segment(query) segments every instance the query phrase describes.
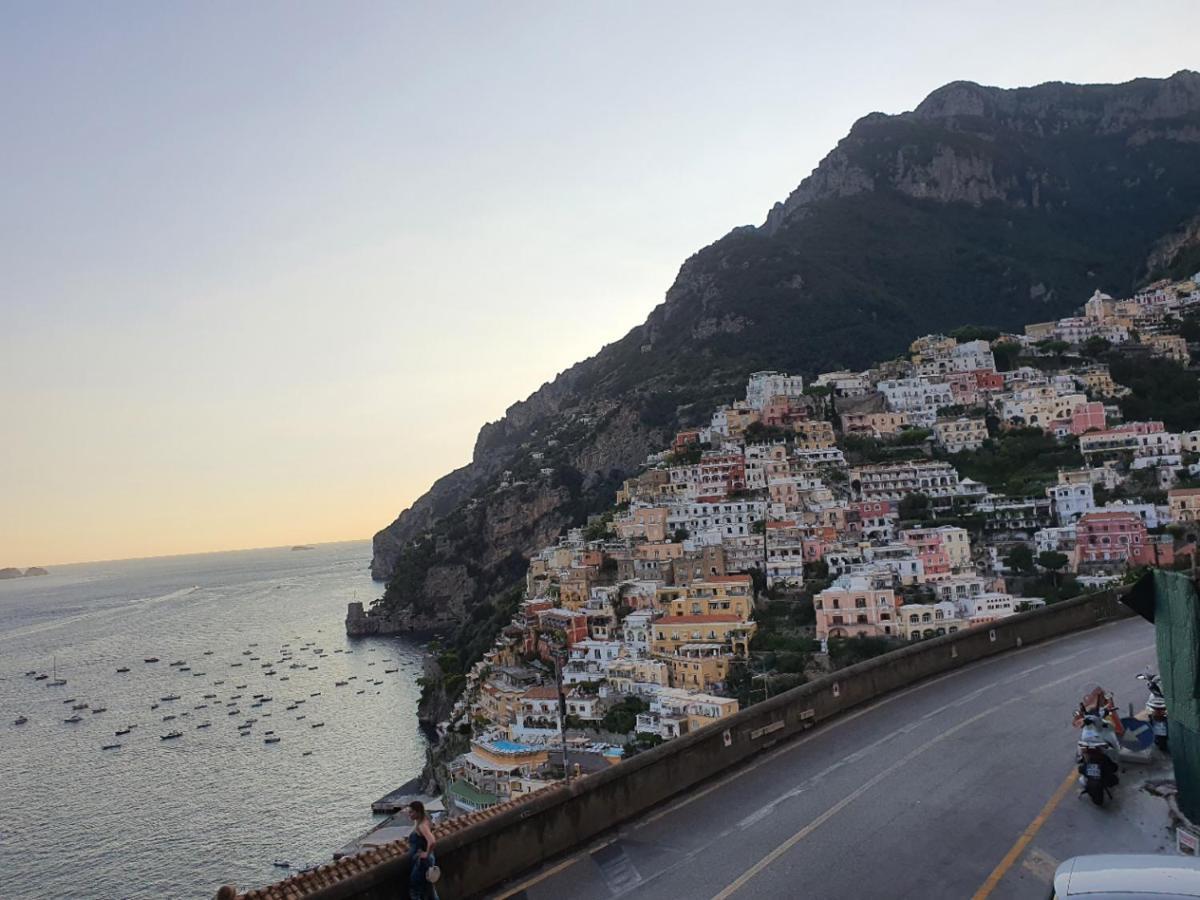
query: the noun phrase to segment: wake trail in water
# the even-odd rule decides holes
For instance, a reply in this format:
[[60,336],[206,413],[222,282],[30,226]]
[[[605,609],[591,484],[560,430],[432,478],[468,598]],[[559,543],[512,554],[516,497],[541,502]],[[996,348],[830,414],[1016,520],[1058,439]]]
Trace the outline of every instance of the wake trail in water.
[[16,638],[34,635],[83,621],[90,621],[110,617],[137,610],[143,610],[148,606],[154,606],[182,598],[201,590],[201,586],[196,585],[161,595],[134,599],[120,605],[77,614],[0,633],[0,642]]

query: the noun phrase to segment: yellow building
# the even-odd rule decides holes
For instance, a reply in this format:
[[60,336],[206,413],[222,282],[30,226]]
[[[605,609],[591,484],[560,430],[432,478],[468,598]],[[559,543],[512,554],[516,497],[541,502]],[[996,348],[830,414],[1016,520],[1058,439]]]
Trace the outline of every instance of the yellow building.
[[1192,523],[1200,521],[1200,489],[1194,488],[1187,489],[1173,489],[1168,492],[1168,499],[1171,521],[1175,523]]
[[664,611],[668,617],[732,614],[743,620],[751,619],[753,606],[752,583],[749,575],[729,575],[725,576],[713,576],[707,579],[693,582],[680,592],[672,592],[669,600],[664,596]]
[[835,433],[831,422],[823,420],[803,420],[795,422],[794,427],[796,435],[796,445],[797,449],[811,450],[831,448],[836,445]]
[[748,654],[749,643],[756,631],[756,623],[731,614],[693,615],[663,617],[653,622],[651,648],[653,654],[673,656],[686,644],[721,644],[732,654],[743,656]]
[[705,690],[718,683],[724,682],[728,674],[731,657],[724,645],[716,644],[688,644],[681,647],[676,655],[660,657],[670,667],[670,687],[696,690]]
[[847,434],[866,434],[878,438],[882,438],[896,436],[909,425],[909,418],[906,412],[869,412],[867,413],[847,413],[842,415],[842,423],[843,431]]

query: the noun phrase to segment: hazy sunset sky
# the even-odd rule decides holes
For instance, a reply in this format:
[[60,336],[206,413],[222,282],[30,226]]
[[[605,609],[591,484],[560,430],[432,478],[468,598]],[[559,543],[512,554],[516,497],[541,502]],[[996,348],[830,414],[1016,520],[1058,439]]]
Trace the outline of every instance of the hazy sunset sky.
[[1200,5],[1182,2],[708,3],[156,3],[5,3],[0,6],[0,72],[3,76],[0,205],[0,567],[370,537],[444,473],[467,462],[479,427],[562,369],[622,335],[659,302],[684,258],[739,224],[759,223],[864,113],[910,110],[932,89],[955,78],[1013,87],[1050,80],[1119,81],[1200,66]]

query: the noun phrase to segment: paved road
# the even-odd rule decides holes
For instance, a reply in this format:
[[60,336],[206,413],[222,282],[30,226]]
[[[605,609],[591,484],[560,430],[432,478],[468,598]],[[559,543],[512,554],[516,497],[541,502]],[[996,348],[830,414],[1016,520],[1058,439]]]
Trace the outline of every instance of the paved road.
[[[806,734],[608,834],[569,857],[556,859],[492,895],[537,900],[635,898],[819,897],[824,898],[973,897],[1009,854],[1013,866],[992,884],[995,897],[1045,896],[1048,876],[1022,853],[1010,854],[1021,835],[1041,815],[1066,832],[1055,847],[1066,856],[1073,827],[1086,836],[1077,852],[1156,848],[1102,846],[1108,809],[1099,810],[1062,786],[1072,767],[1075,733],[1070,726],[1071,712],[1086,689],[1097,682],[1114,692],[1120,707],[1145,700],[1136,674],[1154,663],[1153,626],[1131,619],[1003,655],[900,692]],[[1061,803],[1046,809],[1057,792]]]

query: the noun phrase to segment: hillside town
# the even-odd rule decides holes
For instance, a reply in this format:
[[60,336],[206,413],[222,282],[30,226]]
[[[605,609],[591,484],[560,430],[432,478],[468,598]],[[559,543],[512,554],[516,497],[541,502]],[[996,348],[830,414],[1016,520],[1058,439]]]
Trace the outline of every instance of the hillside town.
[[460,735],[463,751],[444,766],[445,802],[451,814],[478,811],[600,769],[725,717],[806,679],[910,643],[972,628],[1122,580],[1138,567],[1191,565],[1200,498],[1200,423],[1155,418],[1155,397],[1130,386],[1127,373],[1181,372],[1191,362],[1191,311],[1200,310],[1200,277],[1153,284],[1126,300],[1095,292],[1077,316],[1029,325],[1018,335],[978,327],[920,337],[904,356],[866,371],[827,371],[812,379],[768,370],[750,375],[742,397],[714,411],[706,425],[681,431],[618,491],[615,507],[532,555],[518,610],[481,661],[474,665],[442,735]]

